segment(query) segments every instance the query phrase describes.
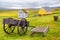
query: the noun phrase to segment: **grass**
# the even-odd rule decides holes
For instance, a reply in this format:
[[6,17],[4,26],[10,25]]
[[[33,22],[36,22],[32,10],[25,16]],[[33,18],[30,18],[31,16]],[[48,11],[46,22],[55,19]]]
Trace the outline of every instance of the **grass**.
[[17,11],[7,10],[0,10],[0,16],[16,16],[18,12]]
[[[26,18],[29,22],[31,26],[45,26],[50,25],[49,30],[46,36],[47,37],[43,37],[40,35],[35,35],[31,37],[30,34],[30,29],[27,33],[27,35],[21,36],[19,36],[17,32],[17,27],[14,32],[15,33],[9,34],[11,35],[6,34],[3,30],[3,23],[2,25],[3,20],[2,22],[3,18],[9,18],[9,17],[13,18],[17,18],[17,11],[7,11],[9,12],[5,11],[1,11],[3,12],[0,12],[0,40],[60,40],[60,20],[55,22],[53,19],[53,16],[55,15],[59,16],[59,20],[60,18],[60,14],[55,14],[45,16],[35,17],[30,17]],[[8,15],[7,16],[7,14],[8,14]],[[33,14],[32,13],[32,15],[33,15]]]

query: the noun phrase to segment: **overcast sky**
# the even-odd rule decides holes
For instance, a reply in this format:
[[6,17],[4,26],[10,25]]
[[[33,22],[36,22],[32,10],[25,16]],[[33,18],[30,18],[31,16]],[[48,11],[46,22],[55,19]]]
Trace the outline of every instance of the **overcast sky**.
[[10,8],[14,9],[25,8],[39,8],[43,6],[56,7],[60,7],[60,0],[0,0],[0,8]]

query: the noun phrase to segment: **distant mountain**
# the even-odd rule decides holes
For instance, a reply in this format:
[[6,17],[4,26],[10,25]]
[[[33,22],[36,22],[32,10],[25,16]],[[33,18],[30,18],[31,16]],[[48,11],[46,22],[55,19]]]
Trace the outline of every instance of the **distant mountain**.
[[60,8],[60,7],[49,7],[52,8]]
[[[21,10],[19,9],[15,8],[17,9],[10,8],[0,7],[0,10]],[[60,7],[43,7],[44,9],[49,10],[53,9],[54,8],[60,8]],[[26,8],[24,9],[31,10],[39,10],[41,8]]]
[[0,7],[0,10],[17,10],[19,9],[15,9],[5,8]]

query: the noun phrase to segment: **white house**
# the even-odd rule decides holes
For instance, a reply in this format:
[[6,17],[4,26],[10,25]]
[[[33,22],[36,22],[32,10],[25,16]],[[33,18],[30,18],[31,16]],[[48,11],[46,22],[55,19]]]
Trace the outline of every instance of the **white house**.
[[18,18],[27,18],[28,16],[28,15],[23,9],[19,11],[18,12]]

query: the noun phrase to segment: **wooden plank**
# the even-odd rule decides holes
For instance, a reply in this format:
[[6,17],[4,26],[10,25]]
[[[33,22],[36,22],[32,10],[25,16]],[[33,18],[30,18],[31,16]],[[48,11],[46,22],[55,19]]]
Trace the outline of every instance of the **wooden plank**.
[[33,35],[35,33],[43,33],[44,37],[48,31],[48,26],[46,27],[36,27],[31,30],[31,35]]

